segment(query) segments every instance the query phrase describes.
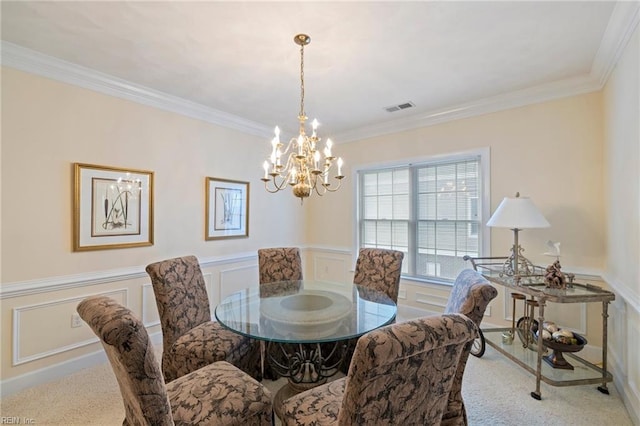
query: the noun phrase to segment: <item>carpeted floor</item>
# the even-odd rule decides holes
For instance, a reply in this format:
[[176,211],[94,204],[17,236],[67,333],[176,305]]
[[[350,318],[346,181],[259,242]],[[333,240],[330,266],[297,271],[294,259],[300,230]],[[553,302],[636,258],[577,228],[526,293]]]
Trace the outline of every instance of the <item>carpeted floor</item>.
[[[542,401],[535,400],[528,395],[535,387],[535,378],[488,347],[483,358],[470,357],[464,376],[463,393],[470,425],[598,425],[612,425],[623,426],[633,424],[613,384],[609,384],[610,396],[604,395],[596,390],[596,385],[568,387],[554,387],[542,384]],[[117,384],[109,363],[78,372],[60,380],[35,387],[5,398],[0,403],[2,418],[18,416],[22,424],[28,423],[24,419],[32,419],[35,425],[121,425],[125,413]],[[275,393],[284,380],[275,381],[265,380],[265,384]]]

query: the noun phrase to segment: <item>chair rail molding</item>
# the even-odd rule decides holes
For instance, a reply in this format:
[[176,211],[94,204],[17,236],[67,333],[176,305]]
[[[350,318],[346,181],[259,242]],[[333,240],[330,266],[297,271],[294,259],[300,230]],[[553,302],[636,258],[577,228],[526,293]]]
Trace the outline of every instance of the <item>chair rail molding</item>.
[[[102,284],[148,277],[145,271],[146,265],[125,268],[91,272],[62,276],[8,283],[3,283],[0,286],[0,300],[4,299],[20,297],[60,290],[93,286]],[[221,265],[246,261],[256,261],[257,257],[257,253],[236,253],[238,254],[204,258],[199,258],[199,262],[202,268],[214,267]]]

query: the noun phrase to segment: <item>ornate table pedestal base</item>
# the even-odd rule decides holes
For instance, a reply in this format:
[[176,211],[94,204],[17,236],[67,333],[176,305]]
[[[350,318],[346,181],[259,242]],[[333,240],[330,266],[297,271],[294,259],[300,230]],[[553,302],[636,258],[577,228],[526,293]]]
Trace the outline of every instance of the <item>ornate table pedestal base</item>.
[[[288,378],[287,383],[280,388],[274,398],[274,411],[278,417],[282,418],[281,411],[282,403],[287,399],[297,394],[325,383],[338,372],[345,353],[343,341],[311,344],[290,344],[270,343],[267,348],[267,352],[270,364],[279,375]],[[285,360],[277,358],[276,354],[284,356]],[[276,344],[276,352],[270,349]]]

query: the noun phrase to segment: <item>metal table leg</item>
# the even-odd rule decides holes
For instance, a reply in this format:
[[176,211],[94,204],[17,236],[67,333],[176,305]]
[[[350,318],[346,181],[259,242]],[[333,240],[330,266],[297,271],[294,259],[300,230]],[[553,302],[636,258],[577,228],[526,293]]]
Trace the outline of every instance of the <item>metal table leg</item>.
[[[541,400],[541,394],[540,387],[542,372],[542,359],[544,350],[543,339],[540,332],[540,336],[537,340],[537,351],[536,374],[536,390],[530,393],[532,397],[537,400]],[[539,311],[538,326],[539,330],[542,330],[544,322],[544,318],[545,298],[538,298],[538,305]]]
[[597,388],[600,392],[609,395],[609,391],[607,387],[607,354],[608,350],[607,345],[608,335],[608,301],[603,301],[602,313],[603,321],[603,329],[602,358],[603,380],[602,385]]

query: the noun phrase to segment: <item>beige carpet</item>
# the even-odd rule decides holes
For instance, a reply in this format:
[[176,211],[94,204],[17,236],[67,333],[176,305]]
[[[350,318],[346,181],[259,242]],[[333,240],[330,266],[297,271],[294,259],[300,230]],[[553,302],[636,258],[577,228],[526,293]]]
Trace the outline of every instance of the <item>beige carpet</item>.
[[[613,384],[609,384],[610,396],[604,395],[596,390],[596,385],[569,387],[552,387],[542,383],[542,401],[535,400],[528,395],[535,389],[535,379],[489,347],[482,358],[470,357],[464,377],[463,393],[470,425],[615,425],[619,426],[632,425],[631,420]],[[32,388],[3,399],[0,403],[2,417],[18,417],[22,419],[32,419],[35,425],[121,425],[124,411],[116,380],[108,363],[87,369],[60,380]],[[276,382],[265,380],[265,384],[274,391],[283,383],[282,379]]]

